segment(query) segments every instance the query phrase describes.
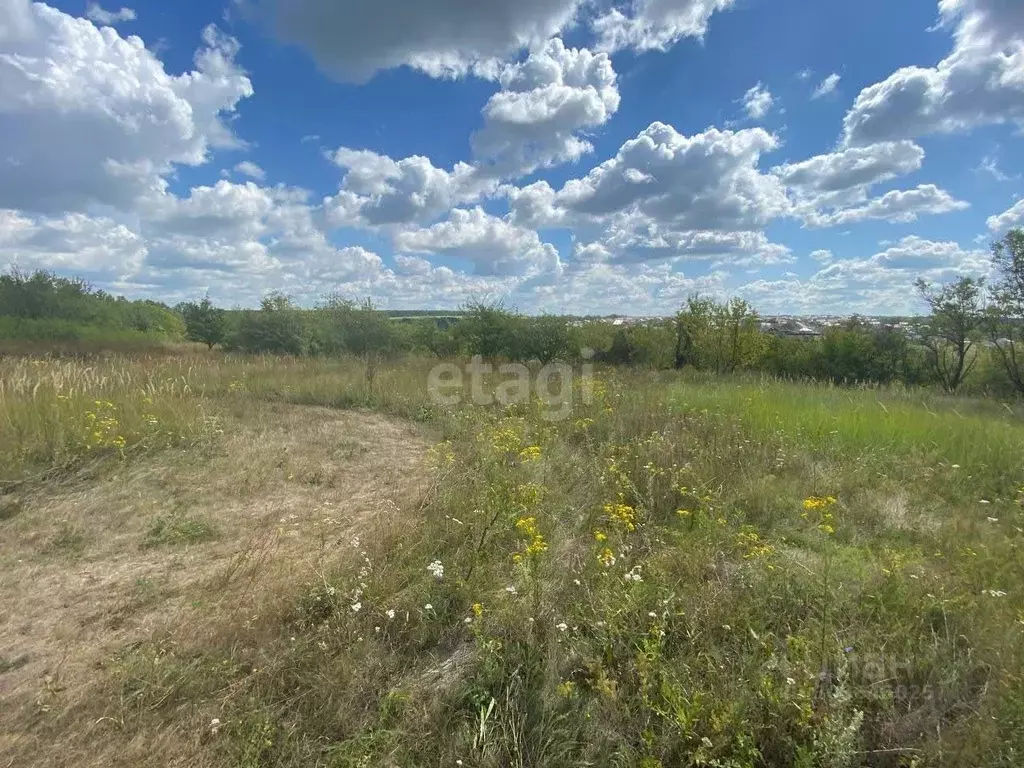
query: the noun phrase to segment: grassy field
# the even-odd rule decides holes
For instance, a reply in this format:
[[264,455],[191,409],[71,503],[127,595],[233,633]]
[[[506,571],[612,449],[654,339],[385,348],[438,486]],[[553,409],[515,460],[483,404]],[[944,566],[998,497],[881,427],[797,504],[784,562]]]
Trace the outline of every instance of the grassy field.
[[864,389],[600,369],[587,402],[578,397],[567,419],[550,421],[545,403],[437,406],[428,395],[429,359],[380,364],[192,354],[73,360],[8,357],[0,364],[0,766],[637,766],[1020,766],[1024,760],[1024,415],[1022,405],[946,398],[918,391]]

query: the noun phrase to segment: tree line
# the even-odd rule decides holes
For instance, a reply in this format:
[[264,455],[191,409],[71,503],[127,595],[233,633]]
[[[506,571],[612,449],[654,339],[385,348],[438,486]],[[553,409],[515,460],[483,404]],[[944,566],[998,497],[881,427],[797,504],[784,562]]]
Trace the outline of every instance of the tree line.
[[81,279],[60,277],[45,271],[26,273],[16,268],[0,276],[0,338],[47,341],[78,340],[114,341],[121,340],[179,340],[186,334],[186,326],[182,315],[162,303],[146,300],[132,301],[94,289]]
[[255,354],[392,356],[414,352],[442,357],[477,355],[490,359],[538,361],[593,359],[603,363],[665,369],[691,369],[721,374],[750,370],[781,377],[830,381],[841,384],[879,384],[934,385],[952,394],[963,391],[1024,395],[1024,230],[1017,229],[992,245],[993,282],[963,276],[942,286],[917,281],[918,296],[930,313],[906,328],[854,317],[814,338],[792,338],[763,331],[758,313],[744,301],[691,297],[674,317],[645,323],[617,326],[605,320],[525,315],[499,305],[476,301],[462,308],[454,321],[449,313],[442,322],[426,313],[409,312],[396,319],[370,304],[330,295],[312,309],[303,309],[283,294],[269,294],[257,309],[222,309],[208,298],[171,307],[153,301],[130,301],[91,289],[86,283],[41,272],[29,275],[16,271],[0,276],[0,337],[51,339],[127,335],[166,340],[186,339],[229,351]]

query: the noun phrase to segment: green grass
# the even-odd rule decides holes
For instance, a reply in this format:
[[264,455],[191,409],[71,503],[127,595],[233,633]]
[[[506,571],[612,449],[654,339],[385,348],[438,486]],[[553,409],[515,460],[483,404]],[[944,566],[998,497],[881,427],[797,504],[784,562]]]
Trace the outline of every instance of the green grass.
[[[1019,407],[914,392],[616,371],[603,373],[595,402],[577,407],[565,421],[545,421],[541,405],[435,408],[424,393],[429,362],[412,360],[383,366],[370,377],[361,362],[229,358],[191,367],[167,397],[182,406],[177,424],[194,425],[253,399],[376,410],[431,422],[446,438],[431,454],[432,490],[400,512],[400,521],[330,542],[305,584],[291,581],[253,617],[228,609],[203,615],[203,633],[151,637],[117,654],[84,718],[97,721],[97,706],[118,727],[90,737],[136,741],[179,733],[196,763],[230,766],[596,766],[1019,766],[1024,759],[1024,433]],[[205,521],[183,517],[155,520],[146,546],[201,541],[214,532]],[[45,456],[45,433],[26,429],[24,440]],[[149,368],[153,380],[167,381],[169,369]],[[7,402],[7,413],[35,407]],[[443,563],[443,579],[427,566]]]
[[181,515],[156,517],[147,531],[141,547],[145,549],[160,547],[201,544],[218,539],[219,534],[215,526],[205,519]]

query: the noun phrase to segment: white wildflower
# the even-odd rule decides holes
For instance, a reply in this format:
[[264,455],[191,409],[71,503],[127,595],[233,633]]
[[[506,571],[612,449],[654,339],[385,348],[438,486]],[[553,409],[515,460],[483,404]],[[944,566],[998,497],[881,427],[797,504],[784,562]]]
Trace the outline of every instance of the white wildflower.
[[505,591],[511,595],[516,595],[517,593],[517,588],[513,585],[511,586],[506,586]]
[[362,606],[361,602],[357,601],[350,606],[352,611],[355,613],[357,613],[361,610]]
[[395,617],[395,613],[394,609],[388,609],[386,612],[386,616],[387,616],[389,620],[393,620]]
[[643,580],[642,576],[640,572],[641,566],[636,564],[627,574],[624,575],[624,579],[628,582],[642,582]]
[[556,627],[559,631],[564,632],[568,629],[568,625],[564,622],[561,622],[556,625]]
[[428,603],[424,605],[424,610],[429,612],[434,610],[432,604]]
[[213,718],[210,723],[210,730],[211,734],[216,735],[221,725],[221,721],[217,718]]
[[439,581],[443,579],[444,575],[444,566],[440,560],[435,560],[427,566],[427,569],[435,579]]

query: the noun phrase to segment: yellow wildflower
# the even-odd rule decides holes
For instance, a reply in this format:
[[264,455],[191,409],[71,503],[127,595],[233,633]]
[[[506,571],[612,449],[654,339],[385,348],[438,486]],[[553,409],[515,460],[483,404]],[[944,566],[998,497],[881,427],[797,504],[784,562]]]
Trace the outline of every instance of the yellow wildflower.
[[539,459],[541,456],[541,448],[538,446],[530,446],[524,449],[518,454],[523,461],[533,461]]
[[634,508],[619,501],[620,502],[606,503],[603,508],[605,513],[611,521],[617,523],[628,532],[636,531],[636,516]]
[[513,555],[513,562],[520,563],[525,558],[532,558],[548,550],[548,545],[538,527],[536,517],[520,517],[516,522],[515,527],[528,540],[524,550]]

